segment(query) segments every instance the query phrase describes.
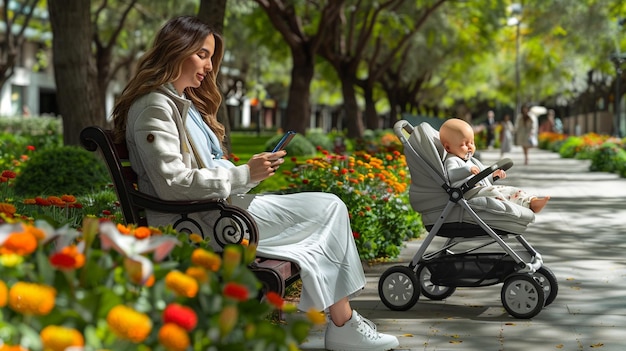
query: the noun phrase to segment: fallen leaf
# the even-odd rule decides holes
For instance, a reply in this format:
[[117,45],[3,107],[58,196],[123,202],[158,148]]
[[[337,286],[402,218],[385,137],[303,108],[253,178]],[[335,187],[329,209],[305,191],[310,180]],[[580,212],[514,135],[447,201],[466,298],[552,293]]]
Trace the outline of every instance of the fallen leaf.
[[507,325],[515,326],[516,324],[512,322],[508,322],[504,324]]
[[404,334],[401,336],[408,337],[412,337],[415,335],[411,334],[410,334],[406,333],[408,334]]
[[458,340],[453,340],[449,341],[449,343],[454,344],[459,344],[463,342],[464,341]]
[[593,344],[589,346],[592,348],[597,348],[602,347],[605,345],[602,343],[596,343],[598,344]]
[[557,349],[561,349],[565,346],[563,344],[559,344],[557,345],[556,346]]

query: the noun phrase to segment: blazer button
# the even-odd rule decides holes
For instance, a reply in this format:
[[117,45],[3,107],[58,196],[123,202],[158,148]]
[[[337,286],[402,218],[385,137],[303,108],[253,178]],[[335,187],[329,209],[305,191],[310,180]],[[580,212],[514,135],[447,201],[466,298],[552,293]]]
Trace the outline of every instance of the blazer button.
[[152,143],[154,141],[155,137],[153,134],[148,134],[147,137],[147,142]]

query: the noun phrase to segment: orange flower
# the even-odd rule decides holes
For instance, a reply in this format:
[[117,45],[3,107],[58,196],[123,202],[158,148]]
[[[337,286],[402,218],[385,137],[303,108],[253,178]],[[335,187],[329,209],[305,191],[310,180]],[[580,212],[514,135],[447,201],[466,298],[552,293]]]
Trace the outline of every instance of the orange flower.
[[184,329],[177,325],[173,323],[165,323],[160,329],[158,333],[158,337],[159,343],[165,347],[169,351],[184,351],[188,349],[190,345],[190,339],[187,333]]
[[75,329],[51,325],[44,328],[40,333],[41,340],[43,345],[43,349],[47,351],[63,351],[70,347],[80,347],[84,346],[84,339],[81,333]]
[[61,196],[62,201],[70,203],[76,202],[76,200],[75,196],[71,195],[65,195]]
[[193,309],[176,303],[172,303],[166,307],[163,313],[163,323],[173,323],[189,332],[190,332],[196,327],[197,323],[197,316]]
[[138,312],[131,308],[123,305],[119,305],[112,308],[107,315],[107,323],[109,327],[118,337],[129,340],[135,343],[140,343],[145,340],[150,333],[152,328],[151,320],[148,316],[142,313]]
[[65,203],[60,197],[54,196],[48,196],[47,200],[53,205],[58,206],[64,206],[65,204]]
[[122,224],[118,223],[117,226],[117,230],[122,234],[130,234],[131,232],[131,228]]
[[29,351],[29,350],[24,348],[19,345],[12,345],[4,344],[0,346],[0,351]]
[[23,204],[30,205],[34,205],[38,202],[35,201],[37,200],[32,198],[28,198],[23,200]]
[[230,282],[225,285],[223,290],[223,294],[227,297],[234,299],[241,302],[248,300],[249,294],[248,288],[245,286],[234,282]]
[[37,240],[29,231],[22,232],[12,232],[0,248],[0,254],[10,254],[12,253],[24,256],[24,255],[28,255],[36,250],[37,246]]
[[191,266],[190,268],[189,266],[185,272],[188,276],[194,277],[193,278],[200,283],[203,283],[208,281],[208,276],[207,272],[204,268],[195,266]]
[[49,259],[52,266],[62,270],[69,270],[81,268],[85,262],[85,257],[78,249],[76,245],[71,245],[63,248],[59,251],[53,254]]
[[42,206],[50,206],[51,204],[48,200],[41,197],[36,197],[35,200],[36,204]]
[[33,283],[22,282],[18,282],[13,285],[9,291],[9,306],[15,311],[27,315],[38,315],[43,316],[49,314],[55,305],[56,290],[50,286]]
[[0,308],[5,307],[7,303],[8,299],[8,289],[6,283],[2,280],[0,280]]
[[134,234],[135,238],[139,239],[143,239],[148,237],[151,235],[151,231],[148,227],[142,226],[140,227],[139,227],[134,230]]
[[195,249],[192,254],[191,259],[192,263],[199,266],[211,271],[216,272],[218,271],[220,267],[222,262],[221,258],[218,254],[202,249]]
[[180,296],[191,298],[195,297],[197,293],[199,288],[198,283],[195,279],[179,271],[170,271],[165,278],[165,283],[168,288]]
[[15,206],[11,205],[13,204],[4,203],[0,203],[0,213],[4,213],[10,216],[12,216],[15,214],[16,210]]

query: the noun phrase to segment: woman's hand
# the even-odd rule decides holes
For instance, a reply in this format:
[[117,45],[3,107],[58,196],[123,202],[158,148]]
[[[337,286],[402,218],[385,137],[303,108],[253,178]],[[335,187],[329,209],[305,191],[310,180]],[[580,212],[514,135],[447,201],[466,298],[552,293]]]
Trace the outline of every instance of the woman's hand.
[[275,174],[275,170],[276,171],[280,164],[285,163],[283,158],[286,154],[286,151],[282,150],[274,153],[268,152],[263,153],[254,155],[247,163],[250,170],[250,180],[254,182],[259,182]]

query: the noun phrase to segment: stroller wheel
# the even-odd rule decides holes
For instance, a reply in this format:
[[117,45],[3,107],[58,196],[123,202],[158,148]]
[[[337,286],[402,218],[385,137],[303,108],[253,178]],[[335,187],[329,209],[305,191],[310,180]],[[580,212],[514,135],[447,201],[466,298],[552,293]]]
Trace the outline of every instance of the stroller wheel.
[[546,300],[543,307],[550,305],[555,299],[558,293],[558,283],[556,277],[552,271],[548,267],[542,266],[532,276],[542,285],[544,292]]
[[420,285],[422,295],[432,300],[442,300],[450,296],[455,292],[456,288],[449,286],[444,286],[436,285],[431,282],[431,273],[429,269],[424,265],[420,265],[417,271],[417,275]]
[[531,276],[527,274],[515,274],[505,280],[501,293],[502,304],[509,314],[516,318],[523,319],[531,318],[537,315],[543,307],[545,301],[545,297],[543,287]]
[[408,310],[416,304],[419,298],[420,290],[420,286],[414,271],[406,266],[393,266],[386,270],[381,277],[379,281],[378,288],[379,295],[383,303],[391,310],[402,311]]

